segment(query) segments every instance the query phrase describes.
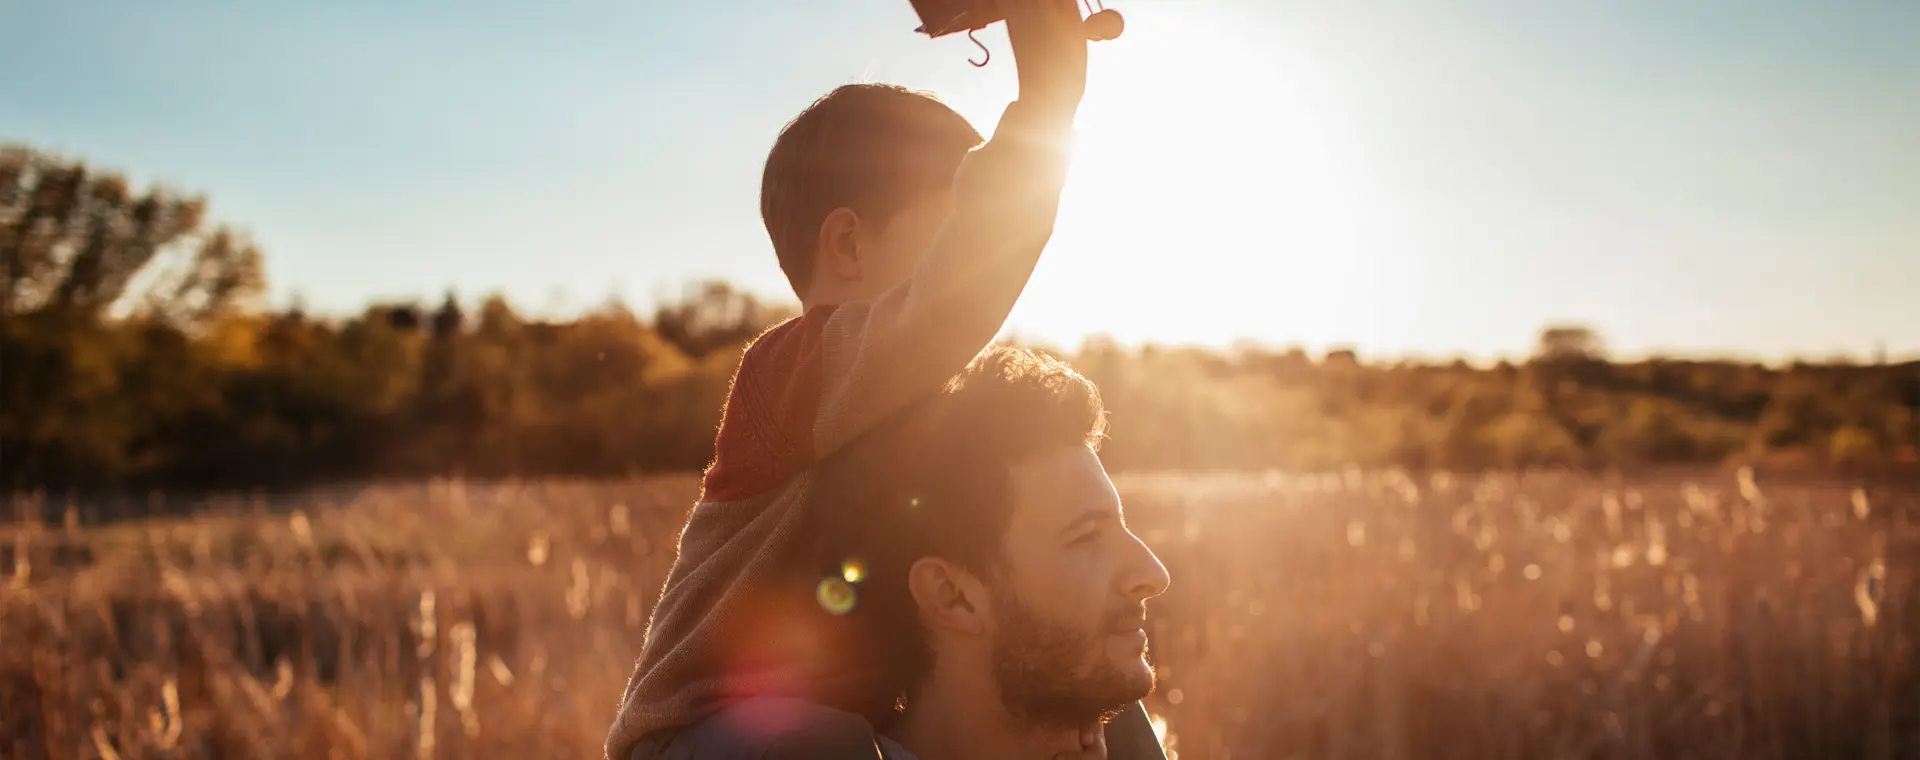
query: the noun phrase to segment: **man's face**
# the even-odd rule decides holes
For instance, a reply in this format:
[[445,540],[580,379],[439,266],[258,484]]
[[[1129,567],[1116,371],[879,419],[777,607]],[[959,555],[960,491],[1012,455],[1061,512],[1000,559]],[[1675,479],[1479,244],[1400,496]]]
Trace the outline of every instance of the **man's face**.
[[994,668],[1004,703],[1017,716],[1037,723],[1075,725],[1149,695],[1154,685],[1154,672],[1146,660],[1145,601],[1165,591],[1170,579],[1159,559],[1124,525],[1119,498],[1097,455],[1087,446],[1069,446],[1046,452],[1012,468],[1010,485],[1013,507],[1004,541],[1005,559],[1000,575],[990,581]]

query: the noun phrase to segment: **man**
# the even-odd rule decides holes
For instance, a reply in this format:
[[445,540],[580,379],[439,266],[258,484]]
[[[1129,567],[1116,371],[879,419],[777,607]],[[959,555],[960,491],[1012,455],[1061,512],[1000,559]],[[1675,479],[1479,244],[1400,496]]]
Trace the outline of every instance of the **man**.
[[[816,487],[821,507],[805,514],[800,544],[780,564],[795,582],[760,598],[764,624],[729,644],[732,658],[751,661],[767,650],[786,660],[803,651],[815,676],[780,694],[750,698],[669,737],[643,742],[634,755],[679,760],[754,758],[800,760],[1040,760],[1162,756],[1139,702],[1155,685],[1146,657],[1145,602],[1166,590],[1169,575],[1151,551],[1127,529],[1116,493],[1095,452],[1105,415],[1095,386],[1061,362],[1018,349],[988,348],[937,395],[881,422],[871,433],[822,462]],[[824,677],[853,671],[859,678]]]
[[812,514],[809,525],[824,614],[840,616],[850,649],[877,663],[870,703],[841,705],[862,715],[919,760],[1045,759],[1085,748],[1081,729],[1130,707],[1131,732],[1118,732],[1120,742],[1153,740],[1136,703],[1154,688],[1154,672],[1146,660],[1145,602],[1167,590],[1169,575],[1155,556],[1126,526],[1119,499],[1096,453],[1106,420],[1096,388],[1064,363],[1021,350],[991,347],[950,383],[942,394],[903,414],[825,465],[821,503],[836,505]]
[[[817,464],[902,408],[931,395],[997,334],[1051,235],[1065,175],[1069,131],[1085,87],[1088,35],[1077,0],[992,0],[1004,15],[1018,73],[1019,93],[987,146],[966,119],[929,97],[894,87],[858,84],[839,88],[811,106],[783,130],[769,155],[762,181],[762,215],[777,258],[805,312],[754,340],[737,370],[698,503],[689,518],[605,748],[612,760],[658,760],[669,746],[692,747],[690,726],[725,724],[736,706],[751,699],[793,697],[860,682],[865,664],[822,658],[803,636],[767,633],[797,629],[784,559],[792,556],[803,516],[833,506],[816,498]],[[742,755],[759,757],[750,740],[764,732],[736,732]],[[1120,753],[1114,760],[1153,760]]]

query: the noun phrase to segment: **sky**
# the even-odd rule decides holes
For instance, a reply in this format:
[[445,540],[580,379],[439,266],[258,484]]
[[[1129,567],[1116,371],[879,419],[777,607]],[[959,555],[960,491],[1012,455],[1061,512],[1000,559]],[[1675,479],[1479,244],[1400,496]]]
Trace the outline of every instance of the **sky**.
[[[1545,323],[1587,323],[1619,354],[1733,355],[1746,358],[1920,356],[1920,16],[1920,4],[1895,0],[1375,0],[1111,0],[1129,19],[1126,36],[1094,47],[1073,168],[1054,239],[1008,326],[1020,338],[1070,347],[1092,333],[1137,342],[1349,346],[1368,356],[1520,356]],[[775,299],[792,299],[758,219],[759,168],[780,127],[813,99],[843,82],[884,81],[934,91],[987,134],[1016,90],[1014,65],[999,26],[980,35],[997,56],[982,70],[966,37],[926,40],[907,0],[542,0],[330,0],[326,2],[171,0],[0,0],[0,136],[210,197],[214,219],[245,230],[265,249],[273,302],[347,314],[374,300],[506,295],[528,313],[563,315],[619,298],[642,309],[699,279],[722,278]]]

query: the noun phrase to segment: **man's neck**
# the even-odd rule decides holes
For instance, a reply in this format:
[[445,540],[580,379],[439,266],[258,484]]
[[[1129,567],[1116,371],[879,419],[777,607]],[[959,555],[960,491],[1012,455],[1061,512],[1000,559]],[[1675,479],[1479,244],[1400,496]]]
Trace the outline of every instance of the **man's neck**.
[[906,714],[888,731],[888,735],[922,760],[975,760],[979,758],[1004,758],[1008,760],[1049,760],[1059,753],[1076,751],[1080,748],[1077,728],[1040,728],[1016,725],[1004,708],[990,676],[963,679],[946,677],[946,672],[933,677],[913,699]]

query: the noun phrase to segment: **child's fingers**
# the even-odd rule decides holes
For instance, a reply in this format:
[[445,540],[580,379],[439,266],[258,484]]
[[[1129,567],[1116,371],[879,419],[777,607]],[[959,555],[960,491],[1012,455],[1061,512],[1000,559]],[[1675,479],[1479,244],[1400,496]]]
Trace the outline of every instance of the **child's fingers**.
[[1021,100],[1067,121],[1085,93],[1088,41],[1081,15],[1080,0],[996,0],[999,9],[1005,13],[1009,38],[1016,62]]
[[1070,46],[1078,44],[1083,50],[1086,40],[1080,0],[998,0],[1001,11],[1005,17],[1010,38],[1017,54],[1027,50],[1049,57],[1065,54]]
[[1082,8],[1080,0],[996,0],[999,12],[1015,26],[1028,26],[1039,24],[1054,26],[1069,23],[1078,24],[1082,18]]
[[1096,721],[1080,728],[1079,735],[1080,750],[1072,752],[1057,753],[1052,760],[1106,760],[1107,755],[1104,738],[1104,723]]
[[1106,760],[1107,754],[1107,748],[1105,742],[1105,726],[1103,721],[1094,721],[1081,729],[1081,738],[1082,750],[1079,756],[1085,760]]

